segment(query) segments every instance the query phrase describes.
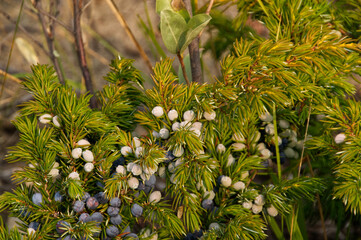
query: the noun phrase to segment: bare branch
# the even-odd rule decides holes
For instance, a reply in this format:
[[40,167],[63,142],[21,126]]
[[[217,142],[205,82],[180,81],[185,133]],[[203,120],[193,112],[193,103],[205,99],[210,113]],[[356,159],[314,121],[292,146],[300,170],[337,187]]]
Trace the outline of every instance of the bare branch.
[[[42,27],[43,32],[46,39],[47,44],[49,51],[48,50],[49,56],[53,64],[56,72],[60,83],[63,84],[65,83],[62,71],[61,70],[58,57],[55,54],[54,36],[55,32],[53,21],[49,21],[48,24],[47,24],[43,14],[42,13],[42,12],[38,10],[41,9],[41,0],[37,0],[33,2],[33,5],[36,10],[37,8],[37,14]],[[56,0],[55,2],[55,6],[52,7],[56,9],[56,7],[58,3],[58,1]]]
[[[65,23],[58,19],[54,16],[40,8],[35,9],[40,12],[42,14],[50,18],[51,19],[56,23],[60,25],[66,30],[71,33],[73,33],[73,32],[72,28],[66,25]],[[36,13],[37,14],[33,9],[26,9]]]
[[118,20],[122,26],[125,30],[128,35],[135,45],[146,64],[150,71],[152,71],[152,65],[147,55],[144,50],[138,42],[135,37],[128,25],[123,16],[117,7],[113,0],[107,0],[107,2],[110,7],[116,16]]
[[[190,57],[192,79],[195,82],[203,83],[201,64],[200,60],[199,47],[199,36],[196,38],[189,44],[188,49]],[[187,9],[191,17],[193,15],[192,10],[191,0],[185,0],[184,2]]]
[[[74,35],[76,46],[76,50],[79,64],[82,71],[82,74],[84,78],[85,84],[87,90],[90,94],[94,94],[93,84],[91,78],[87,63],[82,34],[80,22],[81,13],[82,5],[82,0],[73,0],[74,26]],[[91,108],[95,108],[96,106],[96,100],[94,96],[90,99],[90,104]]]
[[3,95],[3,93],[5,85],[7,78],[7,73],[9,68],[11,56],[12,56],[12,51],[13,51],[16,34],[19,26],[21,14],[23,9],[24,4],[24,0],[21,3],[20,9],[15,26],[15,30],[13,36],[10,51],[8,57],[5,71],[2,84],[1,83],[0,96],[0,100]]
[[205,14],[209,15],[213,5],[214,1],[215,0],[210,0],[210,2],[206,11]]
[[183,60],[183,58],[180,53],[177,53],[177,56],[181,65],[183,76],[188,86],[190,85],[190,84],[186,71]]

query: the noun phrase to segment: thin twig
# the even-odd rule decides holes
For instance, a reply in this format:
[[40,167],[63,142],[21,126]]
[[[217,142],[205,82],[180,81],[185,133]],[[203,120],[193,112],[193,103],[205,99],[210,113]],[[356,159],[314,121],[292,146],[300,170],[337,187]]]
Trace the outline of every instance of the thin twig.
[[298,168],[298,177],[299,179],[300,175],[303,159],[305,147],[305,143],[307,138],[308,130],[310,121],[310,117],[312,108],[312,97],[311,100],[309,108],[308,116],[307,120],[305,133],[304,138],[301,154],[300,160]]
[[0,75],[4,75],[3,76],[7,75],[8,78],[16,82],[17,83],[21,83],[22,81],[18,78],[0,69]]
[[[210,2],[205,13],[205,14],[210,15],[211,10],[214,2],[214,0],[210,0]],[[198,36],[199,39],[202,34],[204,30],[205,29],[202,29]]]
[[[93,84],[91,78],[87,63],[82,35],[80,23],[80,19],[82,6],[82,0],[73,0],[74,24],[74,35],[76,46],[76,50],[80,67],[84,78],[85,84],[87,90],[90,94],[94,94]],[[96,100],[94,96],[90,99],[90,107],[95,109],[96,105]]]
[[127,34],[133,42],[135,45],[146,64],[149,70],[152,71],[152,65],[147,55],[144,50],[138,42],[135,37],[133,33],[129,27],[125,19],[117,7],[113,0],[109,0],[105,1],[107,2],[113,12],[116,16],[119,22],[125,30]]
[[16,23],[15,31],[14,32],[11,46],[8,58],[7,63],[3,80],[0,93],[0,100],[3,94],[5,83],[7,78],[7,74],[10,63],[11,55],[12,57],[12,52],[14,47],[15,39],[19,24],[22,11],[23,10],[24,0],[22,0],[18,16]]
[[[188,49],[190,57],[191,66],[192,78],[193,81],[201,83],[203,82],[203,78],[201,66],[200,56],[199,49],[199,45],[200,37],[203,31],[203,29],[198,36],[189,44]],[[192,7],[191,0],[185,0],[184,2],[187,10],[189,13],[192,18],[193,12]],[[214,1],[215,0],[210,0],[210,2],[207,9],[205,13],[209,15],[210,12],[212,8]]]
[[[40,8],[35,9],[42,14],[53,20],[54,22],[60,25],[66,30],[71,33],[73,33],[73,32],[72,28],[65,24],[65,23],[58,19],[54,16]],[[28,10],[29,10],[33,12],[34,12],[34,10],[29,8]],[[35,13],[37,14],[36,11]]]
[[208,7],[205,13],[205,14],[209,15],[213,5],[214,1],[215,0],[210,0],[209,6]]
[[[26,29],[19,24],[18,28],[27,36],[27,38],[34,42],[48,57],[49,55],[48,51],[44,48],[43,44],[38,41],[37,40],[33,38],[32,34],[28,33]],[[0,14],[2,14],[7,20],[15,25],[16,25],[16,21],[12,20],[9,14],[8,14],[1,9],[0,10]]]
[[[49,23],[47,24],[43,14],[37,9],[41,9],[41,4],[40,0],[37,0],[33,2],[33,4],[34,8],[38,10],[37,13],[39,20],[41,24],[44,35],[46,39],[47,45],[49,50],[49,54],[50,58],[53,63],[56,72],[60,83],[63,84],[65,83],[63,74],[60,67],[59,60],[55,55],[55,51],[54,38],[55,30],[54,26],[53,21],[49,21]],[[58,3],[58,1],[55,1],[55,10]]]
[[280,155],[278,139],[277,124],[277,118],[276,105],[277,104],[273,103],[273,116],[274,134],[274,141],[276,153],[277,169],[279,181],[280,183],[282,179],[282,171],[280,159]]
[[184,78],[188,86],[190,85],[189,79],[188,79],[186,71],[183,60],[183,58],[180,53],[177,53],[177,56],[181,65],[182,70]]
[[[192,81],[201,83],[203,82],[202,75],[201,63],[200,59],[199,46],[199,37],[197,37],[189,44],[188,48],[190,59],[191,70],[192,76]],[[192,18],[192,15],[193,17],[191,0],[185,0],[184,2],[187,10],[189,13]]]
[[292,208],[292,217],[291,221],[290,234],[290,240],[294,239],[293,238],[293,234],[294,222],[295,219],[294,208]]
[[[322,206],[319,194],[317,192],[316,197],[317,199],[317,203],[319,210],[321,221],[323,232],[323,234],[324,240],[327,240],[327,234],[326,230],[324,217],[323,212]],[[307,158],[306,156],[307,161],[310,171],[312,177],[316,176],[314,174],[314,173],[310,159],[308,155]]]

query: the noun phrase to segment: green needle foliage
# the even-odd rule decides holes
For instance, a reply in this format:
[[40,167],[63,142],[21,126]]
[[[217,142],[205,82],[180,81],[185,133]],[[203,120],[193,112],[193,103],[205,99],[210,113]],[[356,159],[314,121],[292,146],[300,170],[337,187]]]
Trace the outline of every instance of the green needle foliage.
[[[361,47],[357,41],[346,36],[344,31],[352,31],[354,15],[339,20],[334,17],[340,14],[329,1],[246,1],[237,1],[239,13],[233,21],[233,30],[243,37],[235,42],[230,52],[221,62],[221,74],[213,84],[182,84],[172,70],[172,59],[166,58],[155,64],[152,76],[154,87],[144,91],[140,72],[132,66],[132,60],[117,58],[110,63],[110,71],[104,78],[110,83],[96,94],[100,107],[92,110],[89,106],[90,94],[78,94],[68,86],[60,85],[51,67],[38,65],[32,67],[33,74],[24,81],[24,88],[33,94],[34,99],[22,105],[19,116],[14,123],[20,133],[20,142],[10,150],[7,160],[25,162],[25,168],[13,174],[13,179],[18,185],[15,189],[0,196],[0,210],[8,210],[19,219],[19,230],[8,231],[2,225],[0,233],[6,239],[57,239],[267,239],[266,229],[271,228],[277,238],[307,239],[306,218],[313,220],[316,212],[323,212],[326,219],[336,219],[338,230],[342,229],[351,215],[357,224],[361,212],[360,103],[346,96],[354,93],[355,89],[348,81],[349,77],[361,73],[359,66]],[[188,19],[183,9],[177,13],[167,0],[158,2],[157,10],[163,15],[177,15],[172,21],[181,20],[186,29],[177,29],[177,38],[173,39],[163,31],[163,37],[178,44],[167,44],[177,53],[182,52],[193,36],[192,30],[204,28],[210,18],[192,25],[201,15]],[[270,33],[267,39],[250,32],[244,34],[237,29],[244,26],[249,17],[262,21]],[[139,137],[134,130],[136,126],[144,128],[147,133]],[[174,30],[163,18],[163,28]]]

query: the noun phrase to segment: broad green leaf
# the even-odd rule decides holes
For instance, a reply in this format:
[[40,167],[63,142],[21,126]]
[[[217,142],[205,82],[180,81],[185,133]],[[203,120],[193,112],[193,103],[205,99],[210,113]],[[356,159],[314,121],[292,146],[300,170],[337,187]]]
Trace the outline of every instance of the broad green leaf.
[[167,9],[171,10],[172,9],[171,4],[171,0],[157,0],[156,3],[156,11],[159,15],[161,12],[162,11]]
[[187,24],[184,18],[179,14],[171,10],[166,9],[166,10],[161,11],[160,15],[161,17],[161,33],[163,41],[168,50],[172,53],[176,54],[179,48],[178,48],[181,35],[185,32],[187,28]]
[[204,29],[211,19],[210,15],[204,14],[198,14],[191,18],[187,24],[187,26],[188,30],[182,34],[179,47],[177,48],[179,49],[181,53],[186,49],[193,39],[195,39],[203,29]]

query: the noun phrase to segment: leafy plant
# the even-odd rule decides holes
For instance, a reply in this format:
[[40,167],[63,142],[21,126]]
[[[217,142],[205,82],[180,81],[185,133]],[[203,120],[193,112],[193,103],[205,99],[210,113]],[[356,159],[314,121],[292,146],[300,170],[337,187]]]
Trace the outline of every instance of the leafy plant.
[[[166,57],[155,65],[152,76],[154,87],[143,91],[141,74],[132,65],[132,60],[121,58],[111,61],[110,70],[105,79],[110,83],[96,94],[99,108],[89,108],[90,95],[78,95],[69,86],[59,84],[52,68],[40,65],[32,66],[33,74],[22,84],[35,98],[23,105],[15,124],[21,134],[19,143],[10,150],[7,161],[24,161],[27,166],[12,176],[19,186],[12,192],[7,192],[0,196],[0,210],[8,210],[20,220],[19,232],[15,230],[11,234],[30,239],[266,239],[269,227],[277,239],[307,239],[307,218],[318,211],[322,222],[342,216],[337,223],[338,232],[344,227],[347,216],[354,216],[353,223],[357,222],[361,213],[360,192],[360,103],[346,97],[356,90],[347,80],[354,74],[360,75],[360,44],[336,30],[343,25],[331,17],[335,13],[332,3],[305,1],[238,1],[237,5],[239,12],[233,26],[243,26],[250,16],[263,22],[270,34],[268,39],[251,34],[235,42],[230,52],[221,62],[221,74],[214,83],[201,84],[196,82],[181,83],[172,70],[172,60]],[[157,1],[157,9],[161,19],[160,27],[165,45],[170,52],[180,56],[193,39],[197,37],[211,19],[206,13],[191,17],[179,1]],[[141,136],[133,131],[136,125],[146,130]],[[1,233],[8,234],[2,226]]]

